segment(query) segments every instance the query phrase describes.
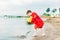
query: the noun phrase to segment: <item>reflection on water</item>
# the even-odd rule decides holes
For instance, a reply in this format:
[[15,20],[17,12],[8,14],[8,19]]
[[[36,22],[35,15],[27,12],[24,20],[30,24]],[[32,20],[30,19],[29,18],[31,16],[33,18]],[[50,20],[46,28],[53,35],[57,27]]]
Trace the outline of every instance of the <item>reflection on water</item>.
[[31,33],[28,35],[31,36],[33,31],[32,32],[33,29],[33,25],[27,25],[26,22],[25,18],[1,18],[0,16],[0,40],[16,40],[21,39],[16,37],[16,36],[25,35],[27,33],[25,32],[31,31]]

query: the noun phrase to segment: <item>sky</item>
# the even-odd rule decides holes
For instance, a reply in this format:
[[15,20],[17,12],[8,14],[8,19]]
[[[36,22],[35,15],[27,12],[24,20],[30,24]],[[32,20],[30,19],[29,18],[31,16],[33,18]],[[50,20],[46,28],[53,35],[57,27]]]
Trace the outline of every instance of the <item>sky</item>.
[[60,0],[0,0],[0,15],[20,15],[25,16],[26,15],[26,11],[29,10],[35,11],[36,12],[40,15],[44,13],[47,8],[52,8],[50,9],[55,8],[59,8],[60,6]]

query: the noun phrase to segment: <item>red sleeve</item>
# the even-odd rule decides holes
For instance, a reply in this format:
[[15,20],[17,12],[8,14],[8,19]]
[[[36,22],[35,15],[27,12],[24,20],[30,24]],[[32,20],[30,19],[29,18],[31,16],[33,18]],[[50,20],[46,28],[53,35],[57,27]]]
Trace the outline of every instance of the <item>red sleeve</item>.
[[34,12],[32,12],[32,16],[31,14],[32,18],[32,19],[31,23],[35,23],[34,22],[37,17],[37,14]]

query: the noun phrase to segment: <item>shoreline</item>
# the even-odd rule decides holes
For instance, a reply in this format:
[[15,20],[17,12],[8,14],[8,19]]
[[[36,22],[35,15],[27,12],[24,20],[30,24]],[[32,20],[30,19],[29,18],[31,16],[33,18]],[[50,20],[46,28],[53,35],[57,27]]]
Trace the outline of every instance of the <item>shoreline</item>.
[[[47,29],[45,30],[47,34],[48,35],[44,37],[40,36],[42,37],[35,37],[31,39],[34,40],[60,40],[60,18],[50,18],[45,21],[46,26],[45,29],[47,26]],[[48,22],[49,24],[50,25],[47,24]]]

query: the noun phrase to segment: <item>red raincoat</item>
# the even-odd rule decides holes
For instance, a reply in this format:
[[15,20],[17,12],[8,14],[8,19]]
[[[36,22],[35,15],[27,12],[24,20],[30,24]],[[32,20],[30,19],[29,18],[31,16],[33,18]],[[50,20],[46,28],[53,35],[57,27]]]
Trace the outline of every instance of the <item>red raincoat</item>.
[[32,15],[32,19],[31,23],[35,24],[34,28],[37,29],[38,28],[42,28],[44,24],[43,20],[36,14],[38,13],[32,12],[31,17]]

